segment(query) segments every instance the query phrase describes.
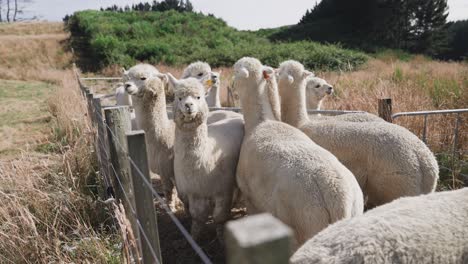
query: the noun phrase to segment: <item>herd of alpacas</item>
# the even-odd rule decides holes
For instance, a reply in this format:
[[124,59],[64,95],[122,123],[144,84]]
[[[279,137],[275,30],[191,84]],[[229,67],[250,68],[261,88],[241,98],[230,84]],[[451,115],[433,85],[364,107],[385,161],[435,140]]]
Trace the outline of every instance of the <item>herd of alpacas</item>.
[[[213,71],[206,62],[190,63],[179,80],[170,73],[162,73],[149,64],[139,64],[123,72],[123,85],[116,90],[117,105],[133,105],[132,128],[145,130],[151,171],[160,176],[165,197],[170,204],[177,196],[192,219],[191,234],[196,239],[200,238],[209,216],[213,217],[219,241],[223,241],[223,226],[229,219],[233,204],[240,201],[250,214],[269,212],[294,230],[292,263],[468,263],[468,189],[435,193],[439,169],[435,157],[426,145],[407,129],[387,122],[372,114],[357,113],[334,116],[308,115],[307,109],[320,109],[323,98],[333,92],[333,87],[324,80],[315,76],[297,61],[285,61],[276,69],[264,65],[256,58],[244,57],[234,64],[233,89],[239,94],[242,114],[223,110],[209,111],[209,107],[220,107],[220,74]],[[166,107],[166,93],[174,96],[172,111]],[[364,207],[371,209],[364,213]]]

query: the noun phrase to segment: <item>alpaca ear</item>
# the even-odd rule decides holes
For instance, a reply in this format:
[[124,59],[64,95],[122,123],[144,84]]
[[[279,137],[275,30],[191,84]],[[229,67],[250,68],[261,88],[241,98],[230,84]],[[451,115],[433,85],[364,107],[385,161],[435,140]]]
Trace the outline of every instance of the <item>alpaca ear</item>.
[[303,75],[304,78],[306,78],[310,76],[310,77],[314,77],[315,76],[314,73],[307,70],[304,70]]
[[167,84],[169,82],[168,77],[166,74],[158,73],[156,76],[161,79],[164,84]]
[[168,79],[168,82],[173,86],[174,90],[175,90],[179,82],[171,73],[167,73],[166,75]]
[[244,78],[248,78],[249,76],[249,71],[244,67],[242,67],[238,73],[238,76]]
[[263,78],[266,79],[270,79],[273,75],[275,72],[273,68],[269,67],[264,67],[263,70]]
[[121,69],[121,73],[125,75],[129,72],[123,67]]

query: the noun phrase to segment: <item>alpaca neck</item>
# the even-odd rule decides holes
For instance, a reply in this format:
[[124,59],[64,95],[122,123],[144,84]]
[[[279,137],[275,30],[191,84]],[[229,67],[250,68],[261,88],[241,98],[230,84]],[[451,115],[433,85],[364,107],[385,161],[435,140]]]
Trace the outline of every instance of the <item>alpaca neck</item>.
[[300,89],[289,87],[285,89],[288,93],[282,94],[281,101],[281,111],[282,121],[291,125],[295,127],[298,127],[309,120],[306,107],[305,94],[305,89]]
[[155,143],[158,147],[162,145],[166,146],[170,143],[166,141],[168,140],[167,131],[171,125],[167,115],[165,95],[163,94],[156,96],[152,97],[146,96],[142,98],[138,98],[138,105],[135,101],[135,112],[138,118],[141,122],[138,124],[139,128],[145,131],[149,144]]
[[218,85],[213,85],[207,97],[206,96],[206,101],[209,107],[221,107],[221,105],[219,95],[219,89]]
[[206,122],[205,122],[195,128],[189,130],[176,128],[175,135],[176,138],[175,143],[177,149],[182,149],[185,153],[183,158],[186,159],[194,156],[200,158],[203,154],[208,146],[207,141],[208,143],[208,128]]
[[322,100],[318,100],[312,96],[308,96],[307,99],[307,109],[316,110],[320,110],[322,105],[323,99]]
[[242,111],[244,115],[245,127],[246,134],[248,133],[257,125],[262,122],[266,120],[276,120],[268,92],[266,80],[261,83],[257,88],[257,84],[247,83],[239,84],[245,86],[243,89],[247,91],[241,94],[240,99],[241,101]]

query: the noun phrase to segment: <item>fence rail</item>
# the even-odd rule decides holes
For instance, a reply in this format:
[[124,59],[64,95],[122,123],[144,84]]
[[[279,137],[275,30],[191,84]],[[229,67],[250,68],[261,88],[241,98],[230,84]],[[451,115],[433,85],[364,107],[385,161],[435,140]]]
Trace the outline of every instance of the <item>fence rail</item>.
[[[150,180],[145,134],[143,131],[131,131],[129,110],[128,106],[102,106],[102,100],[113,95],[95,94],[82,82],[88,80],[120,80],[120,78],[81,78],[76,70],[75,74],[84,99],[88,104],[88,115],[94,127],[95,149],[98,158],[99,170],[106,192],[105,200],[112,201],[117,205],[122,204],[131,229],[126,233],[136,242],[129,250],[130,258],[129,262],[142,263],[164,263],[161,254],[156,210],[153,201],[157,200],[163,209],[199,257],[202,263],[213,263],[210,259],[195,241],[174,214],[164,200],[153,187]],[[226,237],[227,263],[276,263],[280,264],[287,263],[290,255],[291,230],[286,226],[270,215],[264,214],[229,222],[226,226]],[[458,144],[457,139],[462,120],[459,115],[468,113],[468,109],[407,112],[392,114],[391,109],[391,100],[383,99],[378,101],[380,116],[388,121],[393,121],[405,116],[424,116],[424,126],[423,139],[426,143],[428,115],[453,114],[457,115],[454,134],[453,154]],[[351,113],[366,113],[362,111],[323,110],[309,110],[308,114],[318,114],[335,115]],[[233,107],[224,108],[210,108],[210,110],[225,110],[240,112],[241,108]],[[442,167],[454,173],[455,168]]]

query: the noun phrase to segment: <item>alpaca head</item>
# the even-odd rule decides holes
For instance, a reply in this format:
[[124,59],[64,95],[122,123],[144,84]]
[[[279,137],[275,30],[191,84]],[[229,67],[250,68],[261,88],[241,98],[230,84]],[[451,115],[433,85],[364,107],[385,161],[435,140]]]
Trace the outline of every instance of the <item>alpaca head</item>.
[[193,129],[206,122],[207,116],[209,111],[208,106],[205,100],[205,89],[201,82],[194,78],[190,78],[178,80],[170,74],[167,74],[169,81],[174,88],[174,94],[175,98],[174,103],[174,113],[175,115],[174,120],[178,128],[184,130],[188,130]]
[[242,83],[247,82],[255,82],[256,85],[260,85],[262,82],[274,79],[274,72],[273,68],[266,66],[262,65],[258,59],[249,57],[244,57],[237,61],[234,65],[234,83],[235,89],[239,91],[240,94],[246,93],[245,89],[248,88]]
[[220,81],[220,73],[218,72],[213,72],[209,64],[205,62],[198,61],[193,63],[192,63],[184,69],[181,79],[186,79],[191,77],[200,80],[207,89],[207,90],[211,88],[211,87],[215,85],[219,85]]
[[155,67],[148,64],[139,64],[134,66],[128,70],[123,72],[123,78],[125,89],[125,91],[131,95],[135,95],[139,94],[139,89],[144,86],[145,82],[149,79],[153,77],[157,77],[162,78],[161,74],[159,72]]
[[333,93],[333,86],[327,83],[327,81],[323,79],[316,77],[310,76],[310,77],[306,79],[306,85],[307,97],[311,97],[312,100],[318,102],[322,100],[326,95],[329,95]]
[[292,60],[288,60],[281,63],[280,66],[277,70],[277,77],[280,84],[284,82],[285,82],[291,85],[292,84],[298,85],[310,76],[314,76],[314,74],[313,73],[309,71],[304,69],[304,66],[300,63],[296,61]]

